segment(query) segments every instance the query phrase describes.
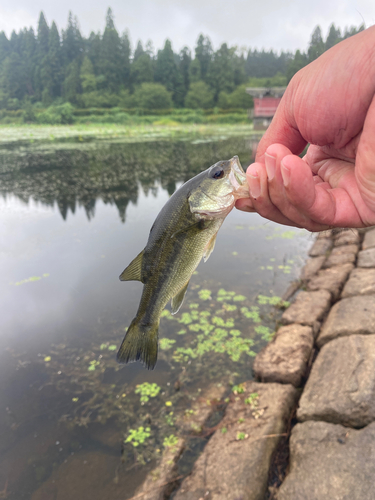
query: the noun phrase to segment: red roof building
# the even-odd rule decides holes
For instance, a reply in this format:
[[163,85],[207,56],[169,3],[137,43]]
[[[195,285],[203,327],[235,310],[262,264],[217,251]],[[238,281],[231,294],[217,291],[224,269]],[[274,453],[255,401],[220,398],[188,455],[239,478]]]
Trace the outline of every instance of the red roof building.
[[247,88],[246,92],[254,97],[254,108],[251,117],[253,118],[254,130],[262,130],[267,129],[270,124],[283,95],[287,87],[272,87],[268,88]]

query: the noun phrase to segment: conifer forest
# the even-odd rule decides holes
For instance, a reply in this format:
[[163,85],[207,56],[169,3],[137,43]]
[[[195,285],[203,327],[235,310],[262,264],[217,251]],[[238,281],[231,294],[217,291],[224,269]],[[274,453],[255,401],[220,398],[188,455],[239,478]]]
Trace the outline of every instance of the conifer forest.
[[332,24],[325,39],[319,26],[313,31],[307,51],[298,50],[294,53],[240,48],[223,43],[215,51],[209,38],[201,33],[193,49],[186,46],[176,53],[170,41],[166,40],[163,48],[155,50],[152,41],[131,43],[129,32],[119,33],[116,28],[113,12],[109,7],[106,15],[104,32],[91,33],[86,39],[81,33],[78,20],[70,11],[66,28],[59,31],[54,20],[49,26],[43,13],[39,17],[37,32],[26,27],[8,38],[4,32],[0,32],[0,120],[6,123],[15,120],[31,121],[70,123],[74,114],[88,116],[90,110],[107,110],[113,108],[146,114],[151,111],[177,109],[204,110],[218,108],[224,110],[245,110],[252,107],[252,98],[245,91],[246,87],[253,86],[286,85],[296,72],[340,41],[364,29],[363,25],[342,30]]

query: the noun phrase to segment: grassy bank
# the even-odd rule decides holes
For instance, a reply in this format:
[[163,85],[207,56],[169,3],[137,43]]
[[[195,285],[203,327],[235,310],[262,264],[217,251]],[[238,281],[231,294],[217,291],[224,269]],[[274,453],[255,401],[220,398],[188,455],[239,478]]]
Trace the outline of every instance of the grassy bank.
[[108,124],[41,125],[33,124],[16,124],[6,125],[0,124],[0,143],[4,146],[8,144],[23,143],[32,144],[38,142],[48,143],[64,141],[75,142],[87,142],[97,140],[107,140],[123,142],[137,142],[164,139],[178,139],[195,140],[222,139],[234,136],[249,136],[258,132],[254,132],[251,124],[190,124],[170,123],[166,124],[156,122],[152,124],[130,125]]

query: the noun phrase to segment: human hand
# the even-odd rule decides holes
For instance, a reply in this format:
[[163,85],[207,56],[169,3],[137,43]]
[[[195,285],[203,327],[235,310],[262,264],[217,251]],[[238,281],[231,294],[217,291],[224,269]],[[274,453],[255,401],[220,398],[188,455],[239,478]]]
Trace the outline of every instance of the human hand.
[[[303,227],[311,231],[319,231],[332,227],[364,227],[375,224],[375,26],[338,44],[296,74],[290,82],[271,124],[259,144],[255,162],[247,168],[247,176],[251,198],[236,201],[236,207],[241,210],[256,211],[266,218],[282,224]],[[303,160],[298,156],[307,144],[311,143]]]

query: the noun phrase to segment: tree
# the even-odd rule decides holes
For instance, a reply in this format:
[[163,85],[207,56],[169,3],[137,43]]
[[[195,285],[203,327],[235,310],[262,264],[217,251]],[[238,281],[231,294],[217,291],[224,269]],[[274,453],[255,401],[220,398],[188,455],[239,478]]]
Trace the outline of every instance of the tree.
[[91,92],[96,90],[96,81],[94,73],[93,66],[88,56],[85,56],[82,63],[80,70],[80,76],[81,86],[84,93]]
[[131,73],[130,79],[133,86],[139,85],[145,82],[153,82],[154,78],[154,73],[153,62],[150,57],[145,51],[131,64],[130,75]]
[[63,83],[63,95],[66,101],[68,101],[73,104],[77,104],[78,95],[81,91],[80,71],[80,67],[78,58],[70,63],[66,69],[66,76]]
[[79,28],[78,18],[74,17],[71,11],[69,11],[68,21],[68,25],[66,31],[62,30],[62,56],[64,60],[64,65],[67,66],[76,59],[81,60],[83,56],[83,52],[84,46],[82,37]]
[[145,109],[167,109],[172,107],[172,101],[171,94],[166,89],[163,85],[156,83],[142,83],[137,89],[134,94],[134,99],[138,107]]
[[48,79],[47,86],[49,94],[53,99],[57,97],[61,96],[61,83],[62,77],[61,54],[61,50],[60,37],[55,22],[53,22],[49,33],[49,48],[47,57],[48,63]]
[[154,77],[156,82],[163,84],[167,89],[172,91],[173,100],[176,106],[183,105],[184,90],[183,85],[183,78],[176,64],[171,42],[167,39],[163,49],[158,51],[155,67],[155,73]]
[[200,34],[199,39],[198,37],[197,45],[195,49],[195,59],[197,59],[199,63],[200,69],[200,78],[205,81],[209,69],[213,54],[212,44],[209,38],[202,35],[204,34]]
[[235,48],[229,49],[225,42],[215,53],[208,72],[206,80],[214,91],[216,100],[221,91],[228,92],[233,91],[235,86],[234,79],[234,72],[233,63]]
[[143,43],[139,40],[137,44],[137,46],[135,50],[133,58],[133,62],[135,62],[144,52],[142,44]]
[[297,50],[294,57],[288,64],[286,72],[287,79],[288,83],[297,72],[308,64],[308,58],[306,54],[302,53],[298,50]]
[[253,107],[253,99],[250,95],[246,93],[246,89],[247,85],[240,85],[230,94],[223,92],[219,93],[218,106],[222,108],[235,108],[248,109]]
[[123,71],[122,78],[122,82],[126,87],[130,87],[130,68],[131,48],[130,39],[127,31],[125,31],[122,36],[120,42],[121,57],[122,71]]
[[190,89],[187,94],[185,100],[185,107],[195,109],[207,109],[212,107],[214,102],[214,94],[208,85],[205,82],[201,81],[199,82],[195,82],[190,85]]
[[182,76],[184,87],[185,95],[187,91],[188,91],[190,83],[190,78],[189,73],[191,62],[191,52],[189,48],[185,46],[180,52],[179,57],[179,69]]
[[101,43],[100,58],[100,65],[99,63],[100,74],[104,76],[105,79],[104,88],[114,93],[118,92],[123,81],[123,71],[122,50],[120,38],[114,24],[114,20],[111,8],[108,8],[106,19],[106,25]]
[[317,26],[314,30],[312,34],[311,39],[308,50],[308,58],[309,62],[311,62],[319,57],[325,50],[325,45],[322,38],[322,35],[320,26]]
[[334,46],[336,44],[341,41],[341,34],[340,29],[336,29],[334,24],[332,23],[330,27],[328,35],[325,44],[325,50],[327,50]]

